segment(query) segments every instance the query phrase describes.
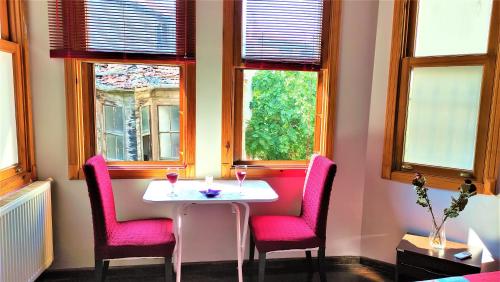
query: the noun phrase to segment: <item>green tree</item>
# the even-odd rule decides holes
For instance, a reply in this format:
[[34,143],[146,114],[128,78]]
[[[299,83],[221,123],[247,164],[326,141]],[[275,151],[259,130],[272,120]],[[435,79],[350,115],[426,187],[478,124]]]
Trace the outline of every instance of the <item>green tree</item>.
[[264,70],[256,72],[251,85],[253,95],[250,104],[252,114],[245,131],[245,147],[247,155],[254,159],[269,160],[304,160],[312,153],[316,99],[317,76],[316,72],[274,71]]

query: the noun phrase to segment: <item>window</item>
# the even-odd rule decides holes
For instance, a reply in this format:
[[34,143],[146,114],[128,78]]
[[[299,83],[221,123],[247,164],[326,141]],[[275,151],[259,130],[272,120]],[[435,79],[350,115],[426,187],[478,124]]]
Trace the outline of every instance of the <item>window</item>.
[[148,106],[144,106],[142,107],[141,108],[141,128],[140,130],[141,134],[141,138],[142,160],[147,161],[151,160],[152,159],[151,138],[151,126],[150,119],[151,121],[150,112],[150,107]]
[[245,0],[225,2],[224,13],[223,100],[222,175],[228,177],[234,164],[247,164],[251,168],[249,173],[267,175],[287,169],[301,169],[305,167],[311,154],[318,153],[332,157],[334,105],[340,10],[340,1],[307,0],[303,1],[268,1]]
[[0,130],[1,134],[0,143],[0,196],[19,188],[35,179],[36,175],[35,169],[30,97],[29,78],[27,74],[28,62],[26,55],[27,49],[26,40],[27,36],[24,24],[24,1],[15,1],[0,0]]
[[106,106],[105,104],[104,109],[104,137],[105,147],[104,156],[109,160],[124,160],[128,159],[128,153],[126,158],[124,152],[125,150],[124,141],[124,137],[125,133],[124,129],[123,108],[116,106]]
[[179,159],[179,140],[180,136],[179,127],[179,107],[176,105],[159,105],[158,108],[159,133],[160,155],[160,159],[165,160],[175,160]]
[[382,177],[391,179],[410,182],[414,172],[422,172],[428,176],[432,187],[455,189],[466,178],[473,178],[481,193],[494,193],[499,159],[494,127],[498,128],[495,108],[498,108],[498,94],[493,89],[498,82],[498,55],[500,5],[498,1],[487,0],[459,1],[404,0],[395,2],[394,26],[386,126],[386,135]]
[[307,159],[313,152],[317,86],[317,72],[262,70],[244,69],[243,74],[243,103],[242,116],[241,161],[270,160],[298,161]]
[[[162,65],[122,64],[94,64],[96,131],[97,153],[101,153],[108,161],[141,161],[180,160],[180,91],[179,82],[180,78],[179,67]],[[152,116],[150,112],[151,105],[155,110]]]
[[97,0],[79,0],[71,1],[49,0],[50,41],[51,45],[50,55],[54,58],[65,58],[68,132],[69,175],[70,179],[83,179],[82,164],[93,154],[102,154],[107,160],[111,178],[144,178],[163,177],[167,167],[174,166],[182,168],[181,173],[184,177],[194,177],[195,99],[195,2],[191,0],[142,1],[130,0],[107,1]]

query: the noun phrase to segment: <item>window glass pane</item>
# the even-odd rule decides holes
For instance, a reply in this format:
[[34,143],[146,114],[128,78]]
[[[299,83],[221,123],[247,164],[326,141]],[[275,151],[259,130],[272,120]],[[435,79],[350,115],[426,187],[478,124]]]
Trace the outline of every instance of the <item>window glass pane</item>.
[[160,159],[165,160],[177,160],[179,159],[180,143],[180,139],[179,141],[180,134],[178,133],[160,133]]
[[114,114],[113,107],[109,106],[105,106],[103,107],[104,111],[105,119],[104,127],[106,128],[106,132],[112,132],[114,128]]
[[110,132],[118,134],[121,134],[123,131],[123,108],[121,107],[109,106],[104,106],[105,116],[105,124],[106,132]]
[[116,136],[116,151],[117,159],[120,160],[125,160],[124,157],[124,143],[123,136]]
[[171,134],[171,138],[172,148],[171,146],[172,151],[171,155],[172,155],[174,159],[179,159],[180,145],[180,134],[178,133],[173,133]]
[[446,55],[469,54],[486,53],[492,8],[492,0],[420,0],[419,3],[416,44],[415,47],[415,56],[431,56]]
[[462,67],[432,67],[416,68],[412,70],[411,76],[406,130],[403,161],[409,163],[429,165],[433,166],[469,170],[473,169],[481,87],[483,71],[483,66],[464,66]]
[[114,121],[114,129],[119,132],[122,132],[123,130],[124,125],[123,114],[123,108],[121,107],[115,107],[114,110],[114,117],[113,115]]
[[[106,154],[108,159],[118,159],[128,161],[136,161],[143,160],[156,161],[160,160],[160,140],[156,129],[165,126],[163,120],[167,119],[167,125],[170,126],[170,114],[167,109],[167,117],[164,111],[160,109],[159,105],[175,106],[178,113],[179,105],[179,66],[126,64],[94,64],[96,97],[95,102],[96,116],[95,115],[97,153],[105,152],[103,145],[108,149],[104,139],[107,139],[106,133],[112,133],[116,136],[112,154]],[[148,134],[149,138],[142,138]]]
[[11,53],[0,52],[0,130],[1,134],[0,143],[0,169],[3,169],[15,164],[18,163],[17,130],[15,115],[15,103],[13,71],[13,62]]
[[149,134],[150,130],[150,114],[149,107],[147,106],[141,108],[141,133],[144,134]]
[[179,106],[171,106],[171,130],[174,131],[179,131],[180,124],[179,117]]
[[314,130],[316,106],[317,76],[316,72],[258,70],[244,70],[243,101],[242,158],[246,160],[303,160],[309,157],[313,152]]
[[167,106],[158,106],[158,113],[159,131],[162,132],[170,132],[171,130],[171,107]]
[[116,140],[115,136],[110,134],[106,134],[106,158],[109,160],[115,160],[117,159],[116,148]]
[[152,159],[151,144],[151,136],[149,135],[144,135],[146,136],[142,136],[142,152],[143,156],[142,160],[144,161],[148,161]]
[[171,134],[169,133],[160,133],[160,159],[165,160],[171,159],[173,158],[172,151],[172,145]]

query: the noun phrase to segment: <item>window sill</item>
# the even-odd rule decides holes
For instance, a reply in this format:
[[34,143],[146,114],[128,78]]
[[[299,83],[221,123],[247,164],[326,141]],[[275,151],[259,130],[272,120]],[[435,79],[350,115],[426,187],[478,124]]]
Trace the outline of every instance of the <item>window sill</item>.
[[[195,177],[194,165],[166,165],[134,166],[130,165],[126,166],[122,165],[113,165],[109,164],[108,168],[111,179],[164,179],[168,169],[171,168],[179,168],[179,176],[184,179],[190,179]],[[84,180],[85,178],[84,174],[82,169],[79,169],[77,177],[70,177],[70,180]]]
[[[458,191],[458,189],[463,182],[465,178],[449,178],[440,176],[430,175],[425,175],[427,182],[428,187],[453,191]],[[496,195],[496,180],[494,179],[492,180],[487,180],[483,182],[473,181],[477,188],[478,194],[491,195]],[[414,172],[392,171],[389,178],[383,176],[382,178],[399,182],[409,184],[411,184],[415,174]]]
[[22,188],[23,187],[28,184],[31,183],[33,178],[31,173],[27,172],[23,172],[25,173],[18,174],[2,180],[0,182],[0,196],[7,194]]
[[[252,179],[257,179],[265,177],[278,177],[301,176],[305,176],[307,171],[308,166],[306,162],[302,164],[279,164],[257,165],[247,165],[247,178]],[[230,169],[230,177],[226,178],[235,178],[235,166],[233,165]]]

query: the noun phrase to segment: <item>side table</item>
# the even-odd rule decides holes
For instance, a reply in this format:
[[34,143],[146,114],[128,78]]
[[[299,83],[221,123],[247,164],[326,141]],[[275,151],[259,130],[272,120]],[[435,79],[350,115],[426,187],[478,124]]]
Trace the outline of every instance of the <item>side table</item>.
[[[396,270],[395,276],[396,281],[407,281],[424,280],[442,278],[453,276],[460,276],[470,274],[479,273],[481,270],[482,249],[469,247],[465,244],[448,241],[444,250],[436,250],[430,247],[428,237],[406,234],[400,242],[396,249],[397,253]],[[454,254],[464,251],[468,251],[472,253],[472,257],[464,260],[455,259]]]

